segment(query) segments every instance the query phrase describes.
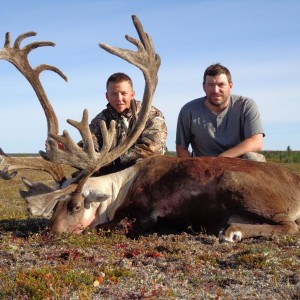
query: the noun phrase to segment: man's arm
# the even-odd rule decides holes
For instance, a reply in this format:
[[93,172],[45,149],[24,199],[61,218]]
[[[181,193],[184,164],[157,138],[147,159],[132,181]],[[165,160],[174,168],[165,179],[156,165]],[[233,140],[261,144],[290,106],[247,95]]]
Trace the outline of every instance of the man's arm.
[[229,157],[236,158],[241,156],[248,152],[256,152],[261,150],[263,146],[263,134],[256,134],[246,139],[234,147],[220,154],[219,156]]
[[180,158],[186,158],[191,157],[191,156],[188,150],[181,147],[183,146],[176,144],[176,148],[177,156]]

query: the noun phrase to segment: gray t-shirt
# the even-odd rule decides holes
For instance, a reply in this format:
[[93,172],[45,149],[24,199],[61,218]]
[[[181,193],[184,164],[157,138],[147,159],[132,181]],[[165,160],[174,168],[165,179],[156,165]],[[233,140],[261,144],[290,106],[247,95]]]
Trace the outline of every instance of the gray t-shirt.
[[263,128],[259,112],[255,103],[252,99],[241,96],[231,94],[230,102],[226,109],[218,115],[215,114],[208,109],[204,103],[205,97],[199,98],[186,103],[182,108],[178,117],[176,137],[176,144],[181,145],[181,148],[188,149],[191,144],[193,156],[216,156],[235,146],[244,140],[256,134],[260,133],[264,134]]

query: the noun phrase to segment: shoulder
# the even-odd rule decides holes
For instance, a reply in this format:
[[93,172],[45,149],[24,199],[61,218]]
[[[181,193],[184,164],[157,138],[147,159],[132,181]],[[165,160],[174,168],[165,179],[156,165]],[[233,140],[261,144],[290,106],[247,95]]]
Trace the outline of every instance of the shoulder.
[[187,111],[194,110],[195,107],[201,107],[202,103],[204,103],[205,98],[204,97],[200,97],[202,98],[199,98],[192,100],[188,102],[182,106],[181,111]]
[[241,115],[249,117],[259,115],[259,111],[258,107],[255,102],[252,98],[236,95],[231,95],[232,106],[232,110],[233,114],[235,114],[239,111]]
[[233,104],[242,105],[247,104],[251,104],[256,102],[251,98],[239,95],[233,94],[231,94],[231,100]]
[[[157,108],[155,106],[151,106],[150,113],[150,118],[159,117],[165,118],[164,117],[164,116],[162,112]],[[141,108],[141,101],[137,100],[135,100],[137,109],[137,112],[139,112]]]
[[91,120],[91,123],[98,123],[103,120],[106,120],[107,118],[107,109],[104,109]]
[[153,116],[154,117],[160,117],[164,118],[164,116],[162,112],[157,108],[153,106],[151,108],[151,113]]

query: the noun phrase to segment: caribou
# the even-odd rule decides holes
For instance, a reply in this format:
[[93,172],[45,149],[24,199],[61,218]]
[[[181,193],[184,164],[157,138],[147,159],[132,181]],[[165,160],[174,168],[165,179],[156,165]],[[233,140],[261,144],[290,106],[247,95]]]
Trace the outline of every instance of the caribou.
[[[10,43],[10,35],[6,34],[5,46],[0,50],[0,58],[13,63],[32,85],[44,109],[48,124],[47,138],[49,142],[46,152],[40,151],[41,157],[9,157],[1,149],[0,158],[0,178],[10,181],[19,170],[26,169],[42,170],[51,174],[56,184],[56,189],[39,182],[32,183],[23,178],[27,190],[20,191],[21,197],[25,198],[30,214],[49,218],[48,230],[54,233],[78,233],[97,227],[112,227],[126,219],[131,230],[145,231],[154,228],[160,224],[177,227],[192,227],[195,231],[201,228],[218,235],[221,241],[236,242],[245,238],[278,234],[299,234],[300,215],[300,191],[299,176],[285,168],[271,163],[255,162],[241,159],[220,157],[180,158],[163,155],[155,155],[144,158],[125,170],[99,177],[91,176],[94,172],[112,161],[133,145],[145,126],[158,80],[157,76],[161,58],[155,51],[151,37],[146,33],[137,17],[132,16],[140,41],[126,35],[126,39],[138,48],[136,52],[100,43],[100,47],[110,53],[118,56],[139,68],[144,75],[145,85],[142,106],[136,125],[126,140],[116,148],[111,149],[111,143],[116,129],[113,121],[107,129],[106,124],[101,125],[104,141],[102,150],[95,152],[91,134],[88,124],[88,112],[84,109],[82,121],[66,120],[79,131],[83,141],[83,147],[79,147],[66,131],[59,135],[57,118],[39,79],[39,74],[45,70],[54,71],[66,80],[66,76],[57,68],[47,65],[41,65],[33,69],[29,64],[27,56],[30,51],[41,46],[55,46],[50,42],[35,42],[20,49],[20,44],[26,37],[36,35],[31,32],[19,36],[11,48]],[[63,165],[69,165],[81,170],[76,177],[67,179],[63,170]],[[64,147],[57,147],[60,142]]]

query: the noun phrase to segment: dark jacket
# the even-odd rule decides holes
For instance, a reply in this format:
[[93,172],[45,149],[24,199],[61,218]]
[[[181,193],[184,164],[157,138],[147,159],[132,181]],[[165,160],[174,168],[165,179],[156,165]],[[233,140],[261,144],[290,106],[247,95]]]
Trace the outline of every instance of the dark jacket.
[[[110,165],[101,169],[99,173],[105,174],[121,170],[134,164],[137,160],[153,154],[163,154],[165,150],[166,146],[167,128],[163,114],[156,108],[152,106],[149,117],[144,130],[133,146],[130,148],[118,158]],[[108,129],[112,119],[116,121],[116,135],[111,148],[114,148],[124,141],[132,130],[137,118],[137,115],[141,108],[141,102],[133,100],[132,107],[119,114],[113,109],[110,104],[91,121],[90,128],[94,140],[95,150],[100,151],[103,143],[102,132],[101,134],[100,123],[103,119],[104,120]]]

